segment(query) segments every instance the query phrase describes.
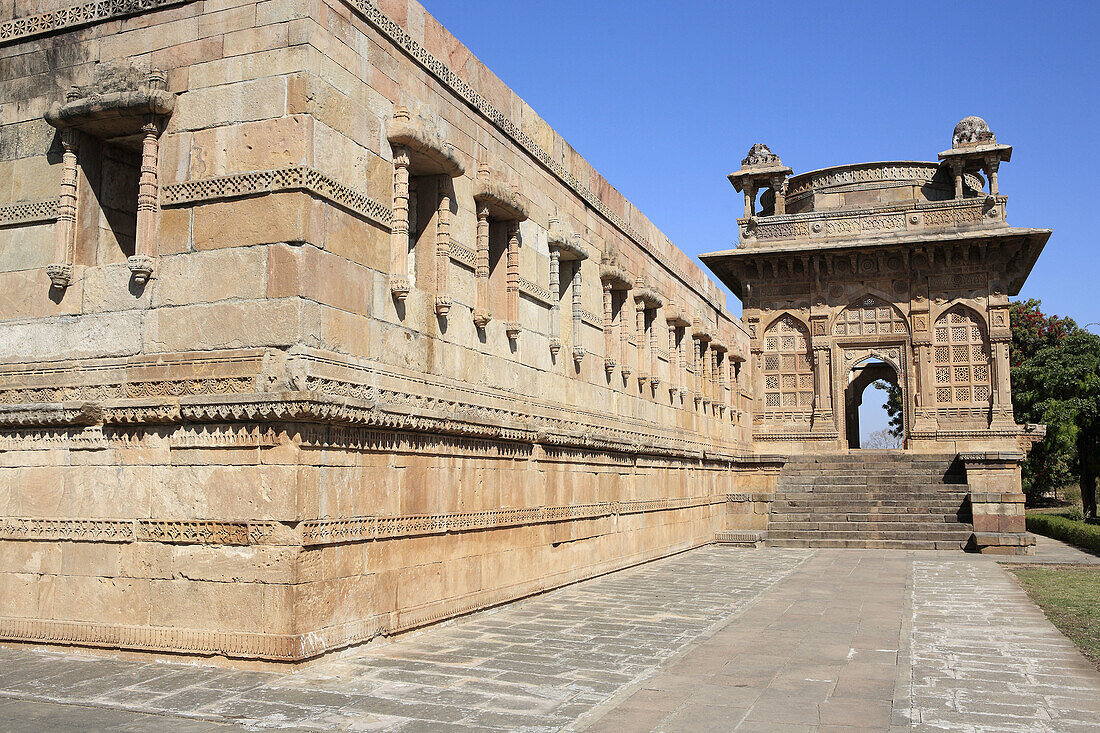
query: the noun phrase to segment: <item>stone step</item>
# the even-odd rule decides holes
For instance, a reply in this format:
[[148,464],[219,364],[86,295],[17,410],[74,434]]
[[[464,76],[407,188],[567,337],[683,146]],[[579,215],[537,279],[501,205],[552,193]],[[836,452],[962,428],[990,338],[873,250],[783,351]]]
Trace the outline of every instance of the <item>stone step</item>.
[[775,530],[768,528],[768,539],[838,540],[896,540],[919,541],[956,541],[961,543],[967,541],[973,533],[973,528],[962,526],[961,528],[948,530],[936,530],[922,529],[913,531],[897,530],[866,531],[849,529],[845,530]]
[[945,531],[961,531],[972,532],[972,525],[953,519],[949,521],[884,522],[866,521],[851,522],[845,521],[773,521],[769,523],[769,532],[776,536],[807,536],[812,532],[851,532],[864,533],[899,532],[923,534]]
[[775,495],[801,496],[806,495],[822,496],[839,495],[865,495],[887,497],[933,498],[946,496],[955,497],[964,497],[970,494],[969,490],[961,491],[951,487],[935,487],[931,486],[918,488],[911,487],[883,488],[870,488],[866,486],[852,485],[838,485],[836,486],[802,487],[782,486],[777,487]]
[[939,522],[950,523],[962,521],[969,522],[969,512],[964,518],[960,518],[960,513],[906,512],[788,512],[772,515],[768,524],[774,525],[778,523],[795,522],[849,522],[853,523],[870,522],[902,523],[913,522]]
[[894,507],[908,509],[915,511],[926,511],[939,510],[943,513],[958,511],[964,507],[964,501],[947,499],[938,501],[928,500],[883,499],[870,499],[872,498],[833,500],[821,498],[817,499],[806,497],[781,497],[774,500],[771,509],[772,514],[787,512],[791,510],[817,510],[858,513],[877,509]]
[[770,537],[764,543],[766,547],[795,548],[838,548],[861,549],[893,549],[916,550],[956,550],[963,549],[967,543],[953,540],[887,540],[879,539],[841,540],[819,539],[774,539]]
[[882,475],[836,474],[818,474],[802,476],[780,476],[777,483],[781,485],[833,485],[838,484],[899,485],[945,485],[952,486],[965,485],[965,480],[945,481],[940,477],[927,476],[923,477],[900,475]]
[[803,464],[814,463],[835,464],[840,463],[909,462],[941,462],[950,463],[956,460],[957,454],[944,452],[940,453],[916,453],[900,451],[861,451],[844,454],[833,453],[825,454],[797,454],[789,457],[788,464]]

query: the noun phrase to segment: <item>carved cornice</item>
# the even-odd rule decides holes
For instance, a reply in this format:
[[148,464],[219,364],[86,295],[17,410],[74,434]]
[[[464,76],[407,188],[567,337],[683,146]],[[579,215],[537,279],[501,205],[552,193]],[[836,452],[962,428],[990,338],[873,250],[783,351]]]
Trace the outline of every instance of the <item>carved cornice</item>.
[[402,146],[409,150],[414,174],[443,174],[453,178],[462,176],[465,172],[465,166],[455,153],[453,145],[443,139],[434,120],[424,116],[410,117],[407,110],[399,107],[390,121],[387,136],[392,146]]
[[13,19],[0,24],[0,46],[27,38],[95,23],[188,3],[195,0],[98,0],[26,17]]
[[293,166],[284,168],[228,175],[165,185],[162,189],[162,206],[169,207],[286,191],[304,191],[359,215],[387,229],[391,228],[393,215],[392,209],[374,200],[365,194],[338,182],[326,174],[307,166]]
[[507,186],[498,181],[479,179],[475,185],[474,200],[480,206],[488,207],[490,217],[499,221],[511,221],[522,222],[528,218],[528,213],[525,205],[517,193]]
[[563,260],[583,260],[588,258],[588,251],[580,242],[579,236],[567,230],[566,226],[559,220],[555,218],[549,221],[547,245],[552,250],[557,250]]
[[[485,439],[503,445],[542,445],[544,449],[593,451],[621,455],[651,455],[698,460],[705,450],[713,450],[713,440],[693,431],[676,429],[591,408],[566,408],[559,405],[523,401],[476,386],[391,372],[387,368],[354,362],[321,351],[295,356],[288,362],[268,362],[264,351],[248,350],[220,357],[169,355],[154,361],[135,359],[26,365],[0,370],[0,419],[17,431],[0,431],[0,446],[33,443],[31,426],[42,426],[41,440],[64,444],[66,432],[58,430],[70,425],[104,425],[104,429],[125,430],[125,426],[184,426],[199,433],[192,440],[219,446],[217,433],[202,426],[214,423],[266,425],[274,423],[317,424],[327,431],[340,426]],[[57,383],[74,379],[82,384]]]
[[0,205],[0,227],[37,223],[54,222],[57,218],[57,198],[47,200],[35,201],[19,201]]

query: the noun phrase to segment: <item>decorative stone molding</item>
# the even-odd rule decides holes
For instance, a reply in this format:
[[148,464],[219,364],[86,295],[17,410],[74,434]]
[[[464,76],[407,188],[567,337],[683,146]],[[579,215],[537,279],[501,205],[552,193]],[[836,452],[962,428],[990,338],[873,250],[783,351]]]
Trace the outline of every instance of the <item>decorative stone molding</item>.
[[448,250],[450,258],[472,269],[476,267],[476,252],[458,242],[452,240],[449,244]]
[[18,201],[7,204],[0,205],[0,227],[4,227],[51,222],[56,220],[58,216],[58,199],[36,201]]
[[86,25],[188,3],[195,0],[94,0],[94,1],[67,7],[36,15],[13,19],[0,24],[0,45],[6,45],[10,43],[37,36]]
[[387,230],[391,228],[394,214],[391,209],[364,194],[336,181],[326,174],[307,166],[290,166],[290,167],[192,180],[163,186],[161,193],[161,205],[167,208],[277,192],[302,191],[334,204]]
[[683,498],[665,498],[559,506],[545,506],[522,508],[505,508],[474,512],[434,515],[398,516],[374,516],[310,520],[302,523],[302,546],[314,546],[341,543],[491,529],[554,522],[561,522],[620,515],[680,510],[723,503],[726,499],[715,495]]
[[990,200],[973,198],[931,202],[911,202],[888,206],[851,210],[826,211],[739,220],[741,231],[741,246],[752,246],[756,243],[777,242],[798,238],[827,240],[833,238],[869,237],[960,228],[1004,222],[1006,197],[996,196]]
[[519,287],[521,292],[529,296],[540,303],[548,307],[552,307],[556,302],[551,290],[541,287],[537,284],[525,278],[519,278]]
[[157,542],[171,544],[197,544],[242,545],[268,544],[277,539],[280,544],[295,540],[290,536],[277,537],[278,522],[231,522],[211,520],[103,519],[80,519],[0,517],[0,539],[11,540],[125,543],[136,542]]

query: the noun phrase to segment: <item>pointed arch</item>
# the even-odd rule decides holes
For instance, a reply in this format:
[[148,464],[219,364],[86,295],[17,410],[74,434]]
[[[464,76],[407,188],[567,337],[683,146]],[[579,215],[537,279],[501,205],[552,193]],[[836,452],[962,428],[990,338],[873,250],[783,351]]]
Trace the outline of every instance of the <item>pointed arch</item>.
[[763,324],[763,333],[769,330],[783,319],[789,319],[795,322],[808,333],[809,331],[809,324],[802,318],[793,312],[784,310],[777,313],[769,320]]
[[962,298],[955,298],[941,304],[933,304],[931,311],[931,315],[933,323],[937,322],[945,313],[954,309],[968,312],[975,321],[988,331],[988,324],[985,315],[975,307],[969,304]]
[[992,389],[990,345],[985,321],[976,310],[962,303],[956,303],[942,311],[935,321],[933,328],[933,361],[935,392],[935,402],[937,406],[989,404]]
[[764,409],[804,412],[810,412],[813,407],[814,386],[810,336],[809,330],[801,320],[791,314],[782,314],[771,321],[763,334]]
[[906,336],[910,333],[906,317],[896,306],[877,294],[866,293],[853,301],[836,315],[830,325],[830,333],[835,336],[895,335]]

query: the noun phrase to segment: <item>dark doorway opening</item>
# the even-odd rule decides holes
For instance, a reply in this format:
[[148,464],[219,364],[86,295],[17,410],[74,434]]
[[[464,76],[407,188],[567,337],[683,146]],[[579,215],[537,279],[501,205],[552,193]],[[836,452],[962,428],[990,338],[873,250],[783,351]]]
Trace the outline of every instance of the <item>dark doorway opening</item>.
[[[897,372],[893,366],[883,361],[870,359],[859,363],[851,369],[845,394],[845,423],[847,444],[850,449],[900,449],[904,447],[904,426],[902,422],[901,391]],[[877,392],[874,396],[866,394],[868,387]]]

